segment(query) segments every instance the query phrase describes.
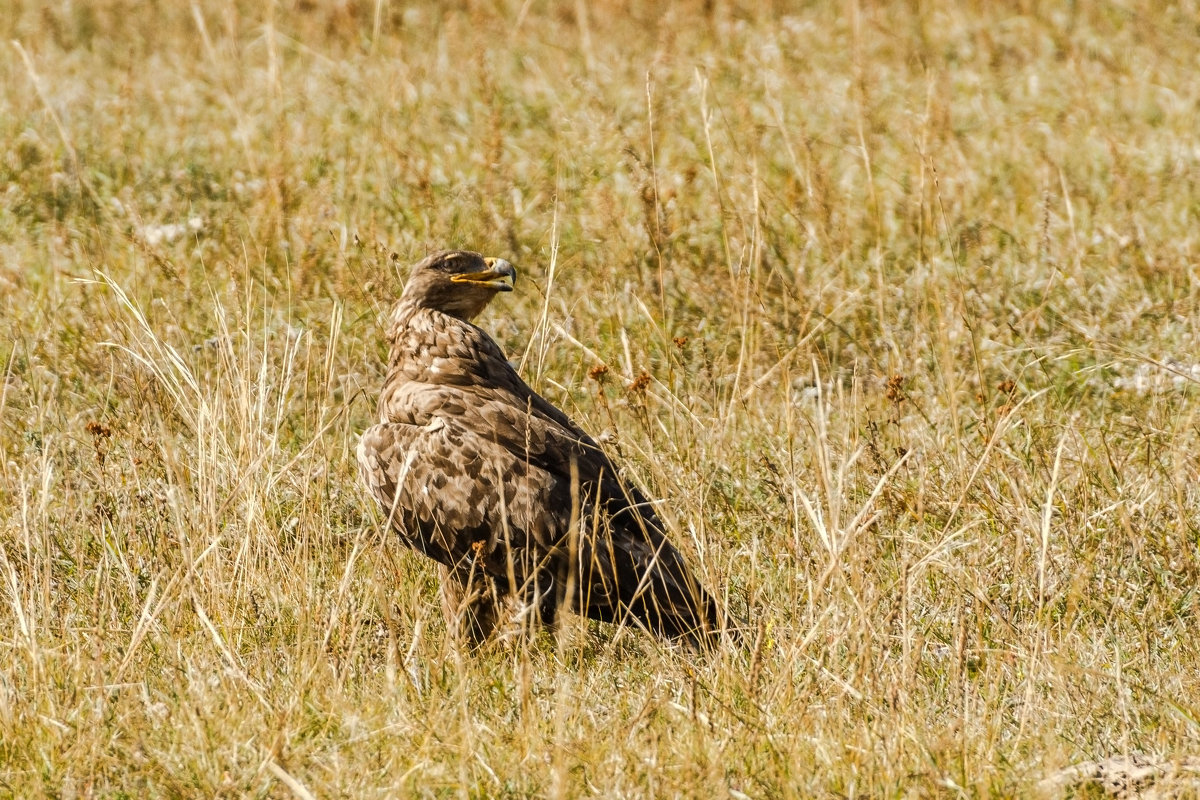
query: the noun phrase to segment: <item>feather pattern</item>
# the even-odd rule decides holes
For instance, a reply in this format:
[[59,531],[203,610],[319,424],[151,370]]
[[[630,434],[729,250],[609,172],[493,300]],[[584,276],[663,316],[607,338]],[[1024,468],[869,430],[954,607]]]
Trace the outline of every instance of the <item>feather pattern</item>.
[[509,290],[515,273],[509,263],[460,250],[433,255],[417,265],[389,320],[390,364],[378,406],[379,422],[364,432],[357,451],[362,477],[391,527],[407,545],[441,564],[444,605],[453,622],[477,640],[494,633],[509,605],[543,622],[552,625],[561,607],[609,622],[637,622],[659,635],[699,643],[715,643],[729,626],[724,612],[693,576],[643,492],[622,478],[600,446],[559,410],[531,389],[510,364],[498,344],[471,320],[500,291]]

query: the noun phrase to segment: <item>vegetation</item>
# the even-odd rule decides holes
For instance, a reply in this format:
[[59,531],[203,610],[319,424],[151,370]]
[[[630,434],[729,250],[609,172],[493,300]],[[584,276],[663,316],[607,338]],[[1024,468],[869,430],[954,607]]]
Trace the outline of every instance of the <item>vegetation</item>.
[[[1200,751],[1200,70],[1197,3],[905,3],[575,2],[428,3],[201,0],[195,3],[11,1],[0,14],[0,795],[33,796],[1028,796],[1059,768],[1117,756],[1177,764]],[[707,656],[666,647],[640,632],[577,621],[525,643],[460,653],[445,632],[432,568],[385,533],[355,474],[355,434],[371,422],[386,355],[380,323],[411,262],[447,246],[511,259],[522,277],[483,319],[533,385],[597,435],[656,498],[690,561],[748,622],[751,646]]]

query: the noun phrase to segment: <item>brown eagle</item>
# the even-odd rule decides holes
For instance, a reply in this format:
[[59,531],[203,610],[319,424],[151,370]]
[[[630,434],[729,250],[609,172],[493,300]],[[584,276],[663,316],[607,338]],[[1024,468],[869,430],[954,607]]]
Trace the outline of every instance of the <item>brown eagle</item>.
[[715,644],[730,627],[722,609],[693,576],[643,492],[624,479],[596,442],[524,382],[498,344],[472,321],[498,293],[512,291],[516,272],[509,262],[462,250],[432,254],[416,265],[389,319],[390,364],[378,406],[379,423],[364,431],[357,451],[361,474],[388,522],[404,542],[440,564],[444,608],[452,628],[478,642],[505,626],[553,625],[560,609],[609,622],[639,624],[662,637],[704,645]]

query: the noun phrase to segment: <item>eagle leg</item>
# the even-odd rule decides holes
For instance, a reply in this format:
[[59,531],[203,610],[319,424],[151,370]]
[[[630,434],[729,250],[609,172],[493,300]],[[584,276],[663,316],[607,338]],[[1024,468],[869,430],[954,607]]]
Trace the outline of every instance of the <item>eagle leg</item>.
[[500,596],[494,580],[482,572],[467,565],[457,568],[451,568],[439,563],[442,605],[448,628],[453,636],[477,647],[495,632],[500,622]]

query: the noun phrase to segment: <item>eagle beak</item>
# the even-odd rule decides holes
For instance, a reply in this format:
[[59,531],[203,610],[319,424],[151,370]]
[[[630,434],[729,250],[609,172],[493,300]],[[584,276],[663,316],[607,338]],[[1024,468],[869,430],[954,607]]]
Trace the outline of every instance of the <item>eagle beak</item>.
[[451,276],[450,281],[458,283],[467,283],[489,287],[497,291],[505,292],[512,291],[514,287],[516,272],[512,264],[504,259],[492,258],[484,258],[485,263],[490,267],[485,271],[455,275]]

